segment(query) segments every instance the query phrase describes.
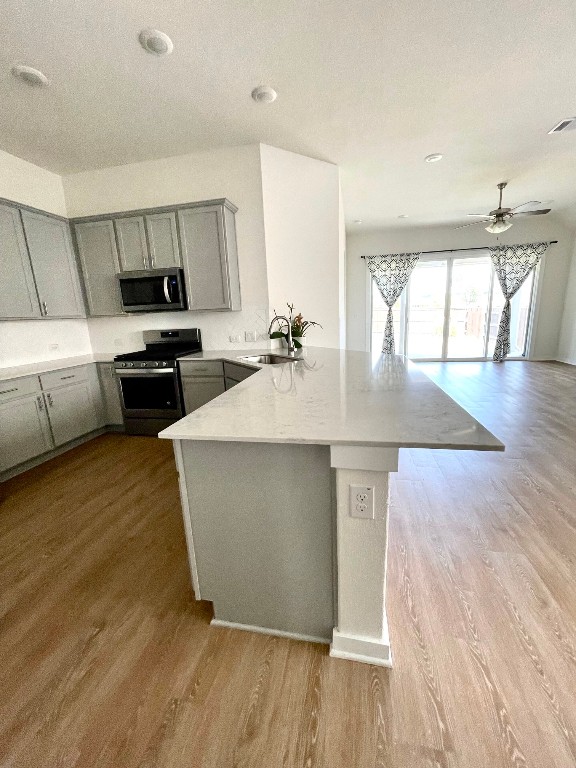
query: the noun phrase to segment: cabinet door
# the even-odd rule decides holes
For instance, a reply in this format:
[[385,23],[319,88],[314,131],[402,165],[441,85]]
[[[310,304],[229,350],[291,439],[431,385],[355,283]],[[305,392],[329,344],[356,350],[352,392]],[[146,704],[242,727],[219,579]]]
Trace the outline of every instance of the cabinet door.
[[45,317],[81,317],[85,315],[82,295],[76,262],[71,244],[68,222],[47,216],[22,210],[22,219],[42,313]]
[[80,259],[82,265],[90,315],[110,316],[122,314],[119,288],[116,274],[120,271],[113,224],[111,220],[100,221],[75,224],[75,229]]
[[56,446],[64,444],[96,429],[98,425],[96,410],[92,398],[91,387],[88,381],[78,383],[44,393],[48,406],[48,412],[54,440]]
[[0,205],[0,317],[7,318],[29,318],[40,317],[40,309],[22,225],[19,209],[8,206]]
[[33,458],[53,448],[46,412],[45,402],[42,394],[35,394],[0,404],[0,471],[3,471]]
[[120,265],[122,271],[139,270],[147,269],[149,266],[148,251],[144,222],[144,218],[140,216],[118,219],[114,221],[118,245]]
[[98,372],[104,408],[104,418],[103,420],[105,425],[119,425],[123,424],[123,420],[118,382],[116,377],[113,363],[98,363]]
[[166,212],[145,216],[150,256],[149,260],[151,268],[166,268],[181,265],[181,260],[176,227],[176,217],[174,212]]
[[224,377],[205,378],[193,377],[182,377],[181,379],[183,392],[184,408],[186,414],[190,413],[221,394],[225,391],[225,384]]
[[187,279],[188,305],[190,310],[217,310],[237,308],[232,305],[223,212],[222,206],[209,206],[204,208],[185,209],[178,212],[183,258]]

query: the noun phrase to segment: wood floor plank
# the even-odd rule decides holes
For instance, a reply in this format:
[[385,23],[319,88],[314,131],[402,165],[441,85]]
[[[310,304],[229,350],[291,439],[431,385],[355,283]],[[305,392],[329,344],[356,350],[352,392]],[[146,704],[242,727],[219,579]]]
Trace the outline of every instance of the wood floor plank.
[[172,446],[152,438],[104,435],[0,486],[0,767],[8,768],[480,768],[574,768],[576,757],[576,369],[558,363],[428,363],[421,367],[507,444],[506,453],[401,451],[399,474],[392,479],[387,604],[394,663],[392,670],[330,659],[326,647],[210,626],[211,604],[194,600],[190,584]]

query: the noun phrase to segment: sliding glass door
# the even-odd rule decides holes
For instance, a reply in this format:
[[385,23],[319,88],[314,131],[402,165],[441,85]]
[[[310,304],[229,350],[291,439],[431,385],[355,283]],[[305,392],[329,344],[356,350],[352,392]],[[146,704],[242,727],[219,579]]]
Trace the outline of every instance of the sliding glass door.
[[[450,255],[444,258],[422,257],[414,269],[406,289],[394,308],[396,351],[413,359],[444,360],[491,359],[504,300],[487,251],[474,256]],[[534,289],[534,270],[512,301],[511,338],[511,357],[525,357]],[[377,350],[381,344],[387,309],[374,283],[372,289],[372,349]]]

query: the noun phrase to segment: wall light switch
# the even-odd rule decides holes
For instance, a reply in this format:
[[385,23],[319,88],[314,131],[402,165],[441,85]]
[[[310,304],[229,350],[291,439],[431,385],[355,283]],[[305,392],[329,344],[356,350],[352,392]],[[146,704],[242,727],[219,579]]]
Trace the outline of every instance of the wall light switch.
[[375,515],[374,502],[374,487],[370,486],[350,485],[350,509],[349,513],[351,517],[367,519],[374,519]]

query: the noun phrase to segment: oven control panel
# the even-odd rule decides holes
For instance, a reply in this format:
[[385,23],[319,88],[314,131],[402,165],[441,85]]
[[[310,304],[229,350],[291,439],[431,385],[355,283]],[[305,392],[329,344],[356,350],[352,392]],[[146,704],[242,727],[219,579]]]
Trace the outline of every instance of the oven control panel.
[[118,368],[149,368],[168,367],[168,361],[137,361],[133,362],[119,361],[121,362],[116,362],[115,367]]

